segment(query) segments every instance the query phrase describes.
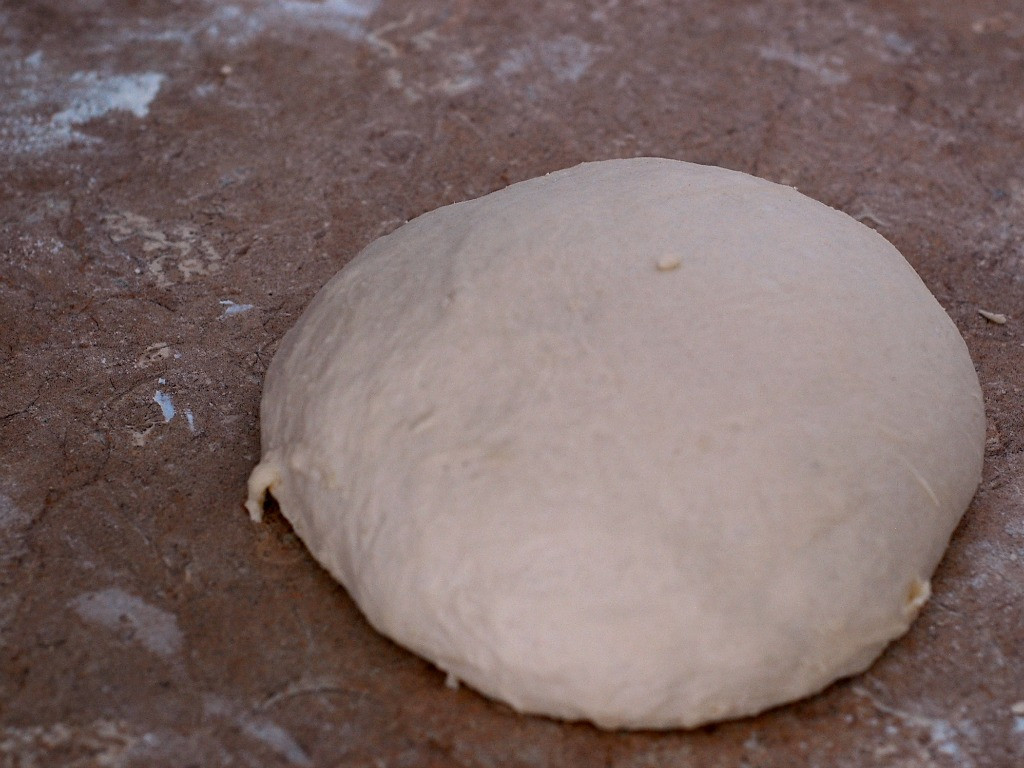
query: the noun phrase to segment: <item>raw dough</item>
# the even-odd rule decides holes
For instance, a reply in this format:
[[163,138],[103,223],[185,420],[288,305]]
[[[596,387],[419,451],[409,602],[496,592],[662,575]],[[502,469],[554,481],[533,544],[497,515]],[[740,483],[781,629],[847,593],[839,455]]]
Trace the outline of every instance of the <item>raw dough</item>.
[[522,711],[590,721],[607,728],[667,728],[750,714],[806,695],[868,666],[890,640],[903,634],[929,594],[929,579],[980,478],[985,429],[981,391],[966,346],[950,320],[900,253],[870,228],[787,187],[719,168],[648,158],[584,164],[421,216],[370,245],[327,285],[283,341],[268,372],[262,405],[263,459],[251,476],[249,510],[258,519],[268,489],[315,557],[345,586],[376,628],[469,685]]

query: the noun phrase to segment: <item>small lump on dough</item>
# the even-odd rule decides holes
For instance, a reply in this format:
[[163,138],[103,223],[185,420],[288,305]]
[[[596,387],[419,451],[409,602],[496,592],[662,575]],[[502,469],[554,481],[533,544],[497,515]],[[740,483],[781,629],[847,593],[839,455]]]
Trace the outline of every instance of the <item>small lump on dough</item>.
[[316,559],[344,585],[375,627],[458,680],[521,711],[589,721],[606,728],[674,728],[745,715],[816,692],[835,680],[863,670],[907,628],[930,593],[929,579],[979,482],[986,427],[975,367],[955,326],[898,251],[870,228],[792,189],[736,172],[659,158],[590,162],[423,215],[370,245],[325,286],[281,344],[267,375],[261,409],[263,458],[250,479],[249,510],[258,519],[268,489]]

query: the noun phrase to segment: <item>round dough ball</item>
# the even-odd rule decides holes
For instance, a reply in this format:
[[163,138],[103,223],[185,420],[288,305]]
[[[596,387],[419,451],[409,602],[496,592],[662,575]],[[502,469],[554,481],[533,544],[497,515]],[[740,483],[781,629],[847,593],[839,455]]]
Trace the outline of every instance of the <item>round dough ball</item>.
[[797,191],[740,173],[663,159],[591,162],[428,213],[371,244],[326,286],[283,341],[268,372],[262,405],[263,459],[251,477],[249,508],[258,519],[268,489],[316,559],[344,585],[377,629],[467,684],[522,711],[593,722],[605,728],[668,728],[745,715],[809,694],[867,667],[891,639],[903,634],[929,594],[929,578],[979,481],[986,428],[980,387],[968,351],[953,324],[903,257],[875,231]]

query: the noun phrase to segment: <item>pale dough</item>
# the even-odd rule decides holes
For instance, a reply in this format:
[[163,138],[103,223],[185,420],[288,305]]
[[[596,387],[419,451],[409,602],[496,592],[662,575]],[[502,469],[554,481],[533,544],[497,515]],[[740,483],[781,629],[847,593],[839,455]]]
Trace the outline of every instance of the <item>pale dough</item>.
[[981,392],[967,348],[952,322],[898,251],[868,227],[789,188],[720,168],[648,158],[584,164],[421,216],[371,244],[326,286],[283,341],[268,372],[262,404],[263,459],[251,476],[249,509],[258,520],[267,489],[318,561],[342,582],[375,627],[459,680],[522,711],[590,721],[607,728],[670,728],[748,714],[807,695],[868,666],[890,640],[904,633],[929,593],[929,579],[979,481],[986,428]]

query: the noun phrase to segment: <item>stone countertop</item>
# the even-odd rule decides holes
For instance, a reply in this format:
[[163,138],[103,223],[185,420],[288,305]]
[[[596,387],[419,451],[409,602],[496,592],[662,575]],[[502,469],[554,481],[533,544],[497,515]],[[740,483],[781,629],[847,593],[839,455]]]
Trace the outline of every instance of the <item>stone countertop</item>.
[[[1024,334],[1024,10],[1018,2],[748,0],[487,2],[460,0],[174,0],[34,0],[0,4],[0,765],[602,766],[1004,768],[1024,764]],[[450,690],[437,670],[372,632],[346,595],[309,557],[279,516],[254,526],[242,510],[246,475],[258,457],[258,402],[263,374],[276,344],[320,286],[365,244],[424,211],[581,161],[652,154],[725,166],[795,186],[876,228],[905,254],[961,330],[978,368],[987,403],[989,430],[984,481],[934,580],[934,595],[913,627],[869,671],[805,701],[752,718],[682,733],[614,733],[514,713],[465,689]]]

